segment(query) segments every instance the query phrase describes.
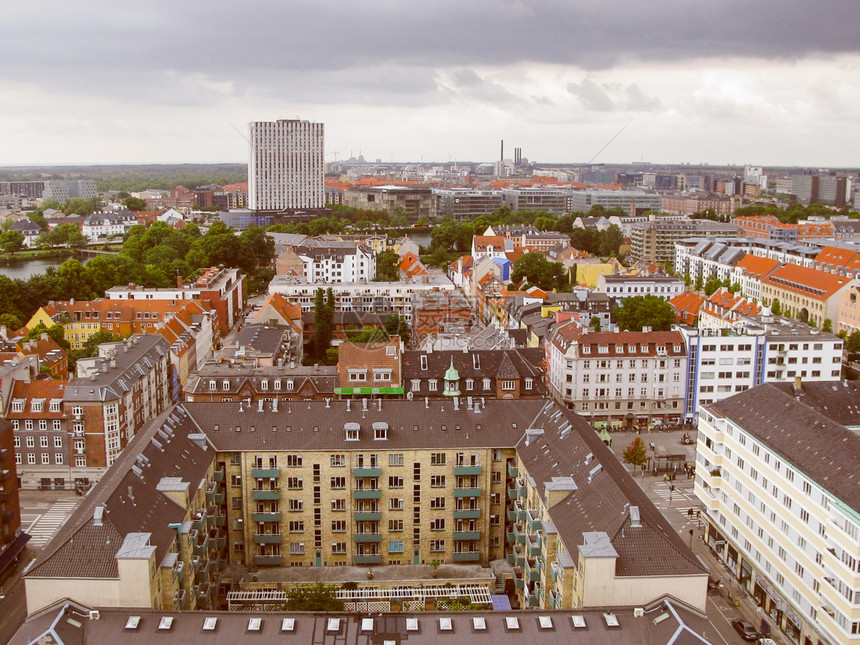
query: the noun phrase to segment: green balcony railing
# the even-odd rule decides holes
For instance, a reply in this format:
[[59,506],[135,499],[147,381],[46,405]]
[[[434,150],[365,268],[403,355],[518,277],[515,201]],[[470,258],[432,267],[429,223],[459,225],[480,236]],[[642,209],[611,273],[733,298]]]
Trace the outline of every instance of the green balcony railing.
[[381,499],[381,490],[377,489],[358,489],[353,491],[353,499]]
[[455,476],[476,476],[482,474],[482,466],[478,465],[455,465],[453,470]]
[[530,509],[526,513],[527,517],[528,525],[531,531],[535,532],[542,529],[542,523],[540,519],[536,510]]
[[481,487],[467,487],[465,488],[454,488],[454,497],[479,497],[481,494]]
[[508,466],[508,475],[513,478],[514,478],[518,477],[519,473],[518,472],[518,468],[511,463],[509,463]]
[[541,554],[542,550],[542,543],[540,539],[537,535],[529,535],[527,541],[527,546],[529,555],[533,556],[537,556]]
[[256,479],[261,478],[276,478],[280,477],[280,468],[251,468],[251,477]]
[[382,516],[381,512],[357,511],[353,513],[355,521],[381,521]]
[[374,554],[360,555],[358,554],[354,556],[355,563],[356,565],[369,564],[381,564],[382,560],[381,554]]
[[358,543],[362,543],[381,542],[381,537],[382,537],[380,533],[354,533],[353,536],[354,541]]
[[262,489],[256,489],[252,491],[252,499],[259,501],[272,501],[281,499],[281,493],[279,489],[272,490]]
[[274,543],[281,544],[283,541],[281,534],[257,534],[253,536],[253,538],[255,543],[260,544],[265,544]]
[[526,540],[526,534],[517,526],[519,525],[514,525],[513,530],[514,538],[514,542],[520,544],[525,544]]
[[527,513],[524,504],[524,500],[518,500],[515,504],[516,520],[521,522],[526,520]]
[[453,539],[456,541],[472,541],[480,539],[480,531],[455,531],[453,534]]
[[507,495],[508,499],[512,500],[516,500],[518,497],[518,495],[516,487],[511,487],[513,488],[507,488]]
[[219,469],[215,470],[213,474],[213,480],[217,482],[221,482],[224,481],[225,475],[224,467]]
[[510,565],[514,565],[515,561],[515,556],[513,552],[510,552],[506,553],[506,560]]
[[479,519],[481,516],[481,511],[479,508],[473,509],[455,509],[453,515],[455,519]]
[[380,477],[382,473],[381,468],[375,467],[354,467],[353,470],[353,477]]
[[255,564],[259,566],[278,565],[283,565],[283,557],[279,555],[276,556],[272,555],[265,556],[261,555],[257,555],[254,559]]
[[509,508],[506,512],[507,517],[508,521],[512,523],[516,521],[517,519],[516,509],[514,508]]
[[480,552],[455,552],[453,555],[453,561],[458,562],[475,562],[480,561]]
[[517,479],[515,483],[518,497],[525,498],[527,495],[527,487],[525,483],[520,480],[522,479]]

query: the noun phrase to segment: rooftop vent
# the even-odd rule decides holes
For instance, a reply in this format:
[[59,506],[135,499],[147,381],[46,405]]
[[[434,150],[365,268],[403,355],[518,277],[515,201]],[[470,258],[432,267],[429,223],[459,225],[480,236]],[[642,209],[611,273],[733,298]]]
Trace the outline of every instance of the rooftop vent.
[[637,506],[630,506],[630,521],[631,527],[639,528],[641,525],[639,507]]

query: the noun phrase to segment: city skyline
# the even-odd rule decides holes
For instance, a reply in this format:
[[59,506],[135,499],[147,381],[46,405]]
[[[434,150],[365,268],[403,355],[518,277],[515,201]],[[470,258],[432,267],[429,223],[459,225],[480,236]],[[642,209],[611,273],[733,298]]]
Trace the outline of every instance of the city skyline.
[[0,48],[5,65],[0,70],[0,165],[120,163],[245,162],[247,122],[298,118],[326,124],[326,162],[362,153],[368,161],[492,161],[499,157],[499,139],[537,163],[633,162],[840,167],[857,166],[851,151],[860,143],[856,99],[860,94],[859,5],[834,1],[815,4],[787,2],[696,4],[677,2],[549,5],[489,0],[464,6],[451,3],[343,6],[323,2],[292,7],[264,3],[251,10],[191,2],[176,7],[160,1],[111,9],[110,13],[52,2],[38,15],[21,4],[7,8],[8,29]]

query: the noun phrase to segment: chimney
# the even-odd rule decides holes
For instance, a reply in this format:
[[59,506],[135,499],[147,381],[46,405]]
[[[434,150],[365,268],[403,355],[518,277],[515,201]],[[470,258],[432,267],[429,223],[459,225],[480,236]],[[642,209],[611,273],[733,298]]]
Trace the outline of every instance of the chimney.
[[181,274],[180,275],[178,268],[177,271],[177,288],[182,290],[183,286],[183,280]]

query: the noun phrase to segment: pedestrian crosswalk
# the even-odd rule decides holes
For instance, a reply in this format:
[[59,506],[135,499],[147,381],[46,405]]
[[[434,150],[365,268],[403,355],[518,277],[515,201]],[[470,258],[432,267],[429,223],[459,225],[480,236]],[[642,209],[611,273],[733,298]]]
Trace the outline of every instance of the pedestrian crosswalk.
[[82,498],[60,500],[54,503],[43,513],[35,518],[25,530],[31,536],[30,545],[37,547],[42,547],[48,542],[65,522],[78,505]]

